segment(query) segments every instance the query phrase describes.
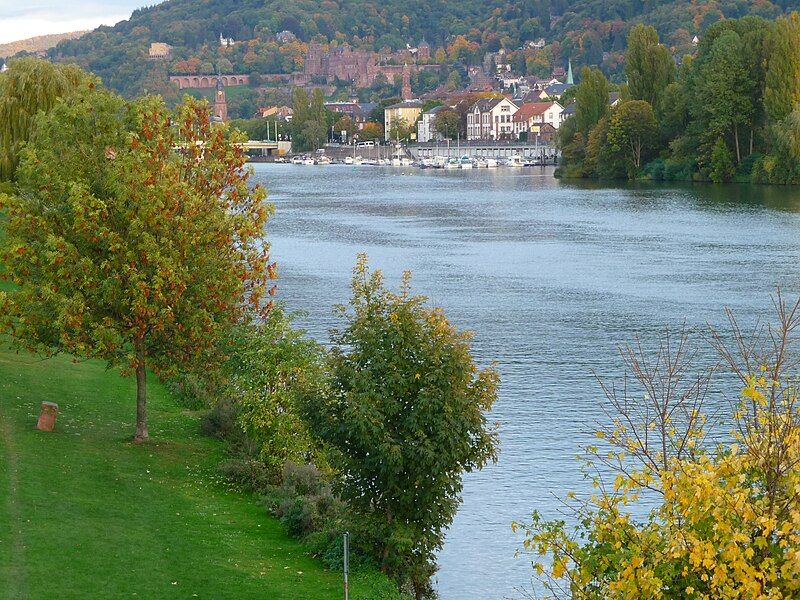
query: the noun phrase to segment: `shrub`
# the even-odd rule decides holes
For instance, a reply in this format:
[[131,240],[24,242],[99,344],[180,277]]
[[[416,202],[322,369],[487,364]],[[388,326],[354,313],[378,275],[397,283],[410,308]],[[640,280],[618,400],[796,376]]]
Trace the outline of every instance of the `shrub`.
[[266,493],[274,482],[271,472],[263,462],[256,459],[248,458],[235,458],[223,462],[220,466],[220,472],[230,481],[237,484],[242,490],[259,493]]
[[209,436],[230,441],[241,434],[241,429],[237,422],[238,408],[232,400],[228,399],[224,399],[216,403],[201,419],[200,425],[202,432]]

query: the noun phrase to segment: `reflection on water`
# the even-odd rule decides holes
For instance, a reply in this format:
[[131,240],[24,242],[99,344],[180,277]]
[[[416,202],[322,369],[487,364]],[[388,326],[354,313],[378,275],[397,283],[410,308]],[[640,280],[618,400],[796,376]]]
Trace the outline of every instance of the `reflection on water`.
[[748,319],[767,314],[770,290],[778,283],[791,295],[800,291],[800,214],[800,194],[790,188],[643,184],[616,187],[557,182],[546,169],[475,170],[464,172],[424,171],[371,167],[308,167],[289,165],[257,165],[257,179],[266,184],[278,213],[268,230],[281,274],[279,296],[293,308],[307,312],[301,323],[323,341],[334,322],[330,306],[348,300],[348,285],[356,254],[365,250],[394,286],[405,268],[414,270],[414,288],[444,308],[456,325],[476,331],[474,349],[481,362],[498,361],[502,378],[500,398],[491,418],[500,424],[501,452],[499,463],[466,478],[463,504],[440,553],[438,583],[442,599],[519,597],[519,589],[531,589],[529,560],[514,557],[521,541],[510,532],[511,520],[525,520],[535,507],[548,516],[557,516],[556,494],[586,489],[574,457],[589,441],[593,423],[601,418],[600,396],[593,372],[603,377],[619,375],[616,346],[636,335],[651,339],[665,325],[722,323],[724,305]]

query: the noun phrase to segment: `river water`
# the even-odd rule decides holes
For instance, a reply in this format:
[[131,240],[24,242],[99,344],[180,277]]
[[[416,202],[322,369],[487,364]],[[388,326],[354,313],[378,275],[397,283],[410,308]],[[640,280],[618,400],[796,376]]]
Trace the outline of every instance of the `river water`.
[[522,540],[510,530],[511,521],[526,521],[534,508],[549,517],[558,517],[559,501],[568,490],[586,490],[575,455],[592,439],[593,424],[602,418],[602,400],[594,374],[608,379],[622,374],[616,346],[637,336],[650,341],[666,326],[722,324],[726,305],[746,322],[769,314],[770,294],[779,283],[788,297],[800,293],[800,192],[783,188],[720,186],[655,186],[606,187],[560,182],[545,168],[456,171],[426,171],[373,167],[270,165],[256,165],[256,179],[266,185],[278,212],[267,228],[280,269],[279,297],[291,308],[306,311],[300,323],[321,341],[336,322],[330,306],[347,301],[352,268],[358,252],[367,252],[372,266],[383,270],[388,284],[395,288],[403,269],[413,270],[413,290],[426,295],[460,327],[475,331],[474,352],[480,362],[498,361],[502,380],[500,396],[490,418],[499,424],[501,447],[499,462],[465,478],[463,503],[440,554],[436,585],[443,600],[519,598],[535,590],[529,556],[515,556]]

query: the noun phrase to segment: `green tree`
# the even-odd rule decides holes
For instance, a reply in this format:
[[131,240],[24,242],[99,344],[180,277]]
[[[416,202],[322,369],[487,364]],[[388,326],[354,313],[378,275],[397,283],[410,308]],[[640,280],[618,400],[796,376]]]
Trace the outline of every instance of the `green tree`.
[[394,141],[396,140],[405,141],[411,138],[413,130],[413,125],[400,118],[396,118],[391,121],[389,132],[389,139]]
[[313,462],[319,466],[325,461],[299,415],[299,399],[305,394],[313,394],[322,375],[324,364],[324,351],[317,343],[306,337],[305,332],[292,327],[292,318],[281,305],[277,305],[262,322],[236,328],[231,341],[231,350],[224,370],[228,380],[229,394],[235,400],[238,411],[238,420],[249,439],[258,445],[260,458],[277,480],[286,461],[302,464]]
[[347,324],[333,333],[334,346],[330,360],[330,380],[325,391],[306,400],[303,412],[311,431],[332,448],[331,464],[340,471],[340,491],[353,509],[384,541],[381,557],[382,567],[402,585],[410,581],[418,599],[428,590],[436,550],[442,546],[445,530],[455,515],[462,486],[462,474],[480,468],[497,455],[497,438],[486,422],[486,414],[496,399],[498,375],[494,368],[478,369],[470,353],[470,333],[459,332],[449,323],[440,309],[426,308],[423,297],[410,295],[410,274],[405,274],[399,295],[385,290],[380,271],[370,272],[363,254],[355,267],[350,308],[338,307]]
[[607,79],[599,69],[584,67],[581,72],[581,82],[578,86],[575,95],[576,106],[574,115],[578,131],[582,133],[584,138],[588,138],[588,134],[601,118],[606,115],[609,109],[609,87]]
[[731,180],[735,172],[735,166],[733,162],[733,158],[730,151],[722,138],[718,138],[714,146],[711,157],[711,171],[709,176],[712,182],[717,183],[723,183]]
[[461,126],[460,118],[459,114],[452,110],[445,109],[440,111],[435,115],[434,126],[436,132],[446,139],[454,139],[458,136]]
[[791,15],[781,17],[777,20],[773,51],[769,59],[764,94],[764,102],[767,115],[774,121],[780,121],[790,114],[800,101],[800,16],[794,11]]
[[661,107],[661,100],[665,89],[674,79],[675,65],[669,50],[659,43],[658,35],[654,27],[641,24],[637,24],[631,30],[628,36],[628,47],[625,57],[625,73],[627,77],[631,99],[646,101],[658,111]]
[[720,137],[733,135],[737,162],[741,162],[740,137],[739,133],[742,125],[751,122],[754,110],[750,91],[752,83],[744,61],[742,39],[734,30],[726,30],[713,41],[707,57],[700,62],[694,81],[696,88],[697,98],[693,107],[695,112],[706,124],[706,136],[715,141]]
[[335,123],[333,127],[334,133],[340,135],[343,130],[348,139],[357,131],[357,127],[353,122],[349,115],[341,115]]
[[8,212],[7,237],[0,258],[7,270],[2,274],[19,287],[0,299],[0,323],[22,346],[50,355],[65,351],[77,356],[99,358],[128,374],[135,373],[137,386],[135,441],[148,440],[146,379],[148,367],[166,376],[199,364],[213,364],[220,337],[235,323],[264,308],[274,270],[262,232],[271,209],[260,186],[250,187],[243,152],[230,143],[244,139],[210,123],[208,104],[187,98],[174,114],[158,98],[146,97],[132,105],[105,91],[94,91],[75,96],[36,118],[35,133],[21,155],[15,195],[3,197],[1,208]]
[[631,100],[621,104],[611,113],[608,134],[608,141],[615,152],[622,152],[627,156],[627,160],[634,168],[629,171],[634,177],[636,172],[641,167],[643,158],[649,150],[653,148],[658,134],[658,127],[652,107],[649,103],[643,100]]
[[310,150],[316,150],[324,146],[327,139],[327,128],[324,123],[314,120],[308,120],[302,130],[302,139],[304,142],[304,148]]
[[74,65],[55,65],[47,61],[31,58],[24,58],[11,61],[8,70],[0,76],[0,181],[13,180],[19,157],[20,147],[30,138],[32,125],[36,116],[40,111],[47,112],[55,105],[58,99],[82,87],[95,86],[96,81]]

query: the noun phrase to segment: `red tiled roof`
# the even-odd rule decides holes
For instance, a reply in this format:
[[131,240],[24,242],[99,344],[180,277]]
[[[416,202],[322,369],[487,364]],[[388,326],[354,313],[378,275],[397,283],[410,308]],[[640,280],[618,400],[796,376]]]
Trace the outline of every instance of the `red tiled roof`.
[[521,105],[518,111],[514,114],[513,119],[515,121],[524,122],[535,116],[542,114],[554,104],[553,102],[536,102],[532,103],[526,103]]

